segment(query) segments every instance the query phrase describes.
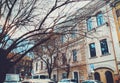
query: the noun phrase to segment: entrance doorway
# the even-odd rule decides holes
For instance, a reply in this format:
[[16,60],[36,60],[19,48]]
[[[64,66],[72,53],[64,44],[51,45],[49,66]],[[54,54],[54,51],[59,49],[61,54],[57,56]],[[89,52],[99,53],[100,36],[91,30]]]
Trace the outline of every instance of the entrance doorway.
[[111,72],[110,71],[106,71],[105,74],[106,79],[106,83],[115,83],[113,81],[113,77]]
[[78,83],[79,83],[78,78],[78,72],[74,72],[74,78],[77,82]]
[[94,75],[94,79],[97,80],[101,81],[100,76],[101,75],[97,72],[95,72]]

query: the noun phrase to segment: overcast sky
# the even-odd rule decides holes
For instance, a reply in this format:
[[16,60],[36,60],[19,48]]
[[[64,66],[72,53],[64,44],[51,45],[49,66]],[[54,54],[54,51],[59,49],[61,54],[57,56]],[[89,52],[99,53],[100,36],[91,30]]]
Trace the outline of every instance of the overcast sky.
[[[46,23],[45,21],[46,27],[51,26],[53,24],[53,20],[59,15],[63,16],[64,15],[68,16],[73,13],[77,11],[75,10],[77,10],[86,5],[89,1],[78,1],[80,2],[75,2],[62,7],[62,8],[57,10],[52,13],[46,21]],[[45,13],[47,13],[49,9],[53,6],[55,0],[48,0],[50,1],[44,0],[38,0],[41,2],[37,4],[38,8],[36,12],[34,13],[39,13],[40,14],[37,18],[38,20],[42,19],[45,15]],[[27,29],[25,28],[23,29],[22,27],[22,29],[17,31],[15,35],[12,37],[15,38],[20,36],[29,30],[32,29],[32,25],[30,28],[30,25]],[[34,22],[33,24],[37,23],[38,22]],[[62,19],[61,21],[65,19],[67,18]],[[0,23],[2,23],[1,21]]]

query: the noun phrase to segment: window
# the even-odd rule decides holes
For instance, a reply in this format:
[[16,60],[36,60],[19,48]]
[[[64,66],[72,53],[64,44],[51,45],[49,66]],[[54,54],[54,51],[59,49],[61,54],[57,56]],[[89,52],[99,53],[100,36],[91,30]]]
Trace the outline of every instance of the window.
[[90,18],[88,19],[87,20],[87,29],[88,31],[92,30],[93,26],[92,25],[92,19]]
[[119,17],[120,17],[120,9],[117,9],[116,12],[116,16]]
[[78,72],[74,72],[74,78],[76,81],[76,83],[78,83],[79,79],[78,75],[79,77]]
[[76,37],[76,31],[77,30],[73,29],[71,31],[71,37],[74,38]]
[[43,70],[43,62],[41,60],[41,70]]
[[98,13],[96,18],[97,20],[97,25],[99,26],[104,24],[103,14],[102,13]]
[[67,73],[62,73],[62,78],[64,78],[62,79],[67,78]]
[[73,51],[72,49],[73,61],[77,61],[77,50],[75,48]]
[[61,38],[61,42],[64,43],[65,41],[65,35],[62,35]]
[[36,72],[38,69],[38,63],[36,63]]
[[90,55],[91,57],[95,57],[96,55],[95,43],[91,43],[90,45],[89,43]]
[[57,75],[54,74],[53,77],[54,81],[57,81]]
[[105,55],[109,53],[108,48],[107,41],[108,40],[104,39],[100,41],[101,49],[102,55]]
[[64,53],[62,53],[62,64],[66,64],[67,59],[66,58],[66,54]]

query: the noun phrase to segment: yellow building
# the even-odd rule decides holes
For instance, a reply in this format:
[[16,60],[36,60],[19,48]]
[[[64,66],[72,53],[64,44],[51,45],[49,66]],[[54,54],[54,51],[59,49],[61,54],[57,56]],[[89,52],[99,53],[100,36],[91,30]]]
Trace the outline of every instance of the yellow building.
[[114,19],[115,23],[117,32],[119,43],[120,45],[120,0],[114,0],[111,5],[113,8],[113,12],[114,18],[115,20]]
[[[112,0],[111,6],[112,8],[114,19],[116,30],[119,44],[120,46],[120,0]],[[117,58],[118,66],[118,75],[115,76],[115,80],[119,80],[119,81],[119,82],[117,83],[120,83],[120,81],[119,79],[120,79],[119,75],[120,73],[120,65],[119,64],[120,60]],[[117,57],[119,56],[120,55],[116,56]]]

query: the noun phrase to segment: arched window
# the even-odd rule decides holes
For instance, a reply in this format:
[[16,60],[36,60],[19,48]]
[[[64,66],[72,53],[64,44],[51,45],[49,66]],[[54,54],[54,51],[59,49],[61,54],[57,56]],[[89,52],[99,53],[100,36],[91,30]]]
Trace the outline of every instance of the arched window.
[[106,83],[115,83],[113,81],[113,77],[111,72],[110,71],[106,71],[105,73],[106,79]]
[[97,80],[101,81],[100,76],[101,75],[97,72],[95,72],[94,75],[94,79]]

